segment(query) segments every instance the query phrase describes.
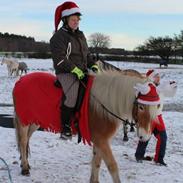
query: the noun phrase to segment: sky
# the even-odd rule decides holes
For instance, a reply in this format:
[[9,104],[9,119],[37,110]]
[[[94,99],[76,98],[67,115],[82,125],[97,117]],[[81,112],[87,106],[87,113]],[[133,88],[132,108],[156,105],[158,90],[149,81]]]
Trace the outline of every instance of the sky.
[[[98,32],[108,35],[111,39],[111,47],[116,48],[124,48],[129,50],[133,50],[136,47],[141,44],[151,36],[174,36],[174,34],[179,34],[181,30],[183,30],[183,0],[89,0],[75,0],[74,2],[80,7],[82,14],[82,18],[80,24],[80,29],[83,31],[87,38],[93,33]],[[51,37],[54,30],[54,14],[56,7],[64,2],[60,0],[33,0],[29,1],[21,0],[0,0],[0,32],[6,32],[33,37],[38,41],[44,41],[48,42]]]

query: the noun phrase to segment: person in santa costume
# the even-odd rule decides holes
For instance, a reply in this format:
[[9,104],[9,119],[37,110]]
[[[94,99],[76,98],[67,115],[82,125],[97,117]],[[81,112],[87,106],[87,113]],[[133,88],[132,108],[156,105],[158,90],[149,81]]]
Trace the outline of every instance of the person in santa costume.
[[[177,85],[175,81],[163,82],[160,83],[160,75],[158,71],[156,70],[151,69],[147,71],[146,76],[149,80],[151,82],[155,85],[158,93],[160,97],[160,104],[159,108],[160,110],[159,114],[156,119],[157,120],[152,121],[152,132],[156,138],[157,139],[156,150],[154,158],[154,161],[158,164],[166,166],[168,165],[164,162],[165,151],[166,151],[167,136],[166,129],[164,121],[162,117],[163,102],[163,98],[166,97],[173,97],[175,94],[177,89]],[[148,156],[145,157],[145,152],[149,141],[143,142],[144,141],[139,141],[136,151],[135,155],[137,162],[142,162],[142,160],[151,160],[152,158]]]
[[[64,99],[61,103],[61,118],[63,130],[61,133],[61,139],[71,139],[72,135],[71,127],[71,119],[74,114],[76,104],[78,95],[79,85],[79,80],[85,78],[88,68],[95,72],[98,72],[98,67],[95,62],[90,55],[86,39],[82,31],[79,30],[79,24],[81,13],[79,7],[73,2],[69,1],[65,2],[56,8],[55,15],[55,31],[54,35],[50,38],[50,47],[52,55],[53,63],[56,75],[62,87],[64,94]],[[62,25],[60,29],[58,26],[62,20]]]

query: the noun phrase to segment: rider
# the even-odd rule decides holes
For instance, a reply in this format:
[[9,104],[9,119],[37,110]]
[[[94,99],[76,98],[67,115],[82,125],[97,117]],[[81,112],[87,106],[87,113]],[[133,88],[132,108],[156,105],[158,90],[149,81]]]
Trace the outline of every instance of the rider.
[[[166,149],[167,137],[166,130],[163,118],[162,117],[162,113],[160,113],[155,121],[152,121],[152,132],[156,138],[157,140],[155,158],[154,156],[154,161],[159,164],[162,165],[166,166],[168,165],[164,162],[164,158]],[[173,80],[173,82],[163,83],[160,84],[160,75],[158,71],[154,70],[148,70],[148,71],[146,74],[146,75],[149,79],[149,80],[155,84],[157,88],[157,92],[159,93],[161,101],[161,105],[160,107],[162,112],[162,98],[163,96],[168,97],[172,96],[175,94],[176,90],[176,84]],[[135,155],[137,162],[142,162],[142,160],[147,159],[151,160],[151,157],[144,157],[144,156],[148,142],[139,141],[136,151]]]
[[[64,99],[61,103],[61,119],[63,130],[61,133],[61,139],[69,139],[72,137],[72,133],[70,125],[71,125],[71,117],[73,116],[78,94],[79,84],[79,80],[84,78],[88,68],[93,70],[94,72],[98,72],[98,67],[95,62],[90,55],[89,52],[86,39],[82,31],[79,30],[79,24],[81,13],[79,8],[74,2],[65,2],[56,8],[55,15],[55,32],[50,41],[50,49],[51,49],[55,72],[59,81],[61,84],[64,94]],[[61,20],[63,23],[62,27],[58,31],[58,26]]]

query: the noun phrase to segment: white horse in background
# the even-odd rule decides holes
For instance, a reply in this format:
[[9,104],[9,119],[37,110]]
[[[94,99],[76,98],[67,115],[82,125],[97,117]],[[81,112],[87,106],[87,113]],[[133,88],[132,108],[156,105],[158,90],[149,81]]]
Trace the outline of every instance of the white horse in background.
[[3,57],[1,64],[1,65],[6,64],[7,65],[8,75],[8,76],[12,76],[14,72],[15,74],[13,75],[17,76],[18,76],[18,74],[19,62],[15,59],[5,58]]

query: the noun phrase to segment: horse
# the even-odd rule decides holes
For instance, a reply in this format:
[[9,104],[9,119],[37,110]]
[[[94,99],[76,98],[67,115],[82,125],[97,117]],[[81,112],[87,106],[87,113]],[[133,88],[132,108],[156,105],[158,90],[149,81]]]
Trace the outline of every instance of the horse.
[[168,62],[165,60],[160,60],[159,64],[161,69],[161,65],[162,67],[164,65],[167,69],[168,65]]
[[18,74],[18,69],[19,65],[18,61],[14,59],[15,60],[6,58],[3,57],[2,62],[1,60],[1,65],[6,64],[7,65],[8,75],[8,76],[12,76],[13,74],[14,72],[16,77]]
[[[137,76],[138,77],[146,79],[144,75],[144,74],[141,73],[133,69],[124,69],[124,70],[117,67],[109,63],[102,60],[98,60],[97,63],[101,72],[117,71],[125,75]],[[130,127],[130,132],[134,132],[135,130],[134,125],[135,127],[135,124],[133,120],[129,121],[130,120],[126,120],[123,124],[123,141],[128,141],[128,124]]]
[[[145,141],[149,139],[151,135],[151,122],[156,116],[159,111],[157,105],[147,105],[134,102],[136,98],[136,93],[134,86],[138,83],[146,84],[146,79],[135,76],[129,76],[115,71],[113,72],[108,72],[95,75],[92,86],[90,91],[88,113],[89,113],[88,122],[89,129],[91,136],[91,140],[93,144],[93,152],[91,174],[90,179],[90,183],[99,183],[99,171],[102,159],[104,161],[110,173],[114,183],[120,183],[120,180],[117,163],[112,152],[110,145],[110,140],[114,135],[121,123],[117,116],[123,119],[128,119],[130,120],[135,119],[137,127],[137,134],[141,140]],[[24,102],[20,94],[18,98],[15,94],[16,89],[21,93],[27,93],[26,96],[29,97],[32,104],[41,105],[40,111],[45,111],[46,106],[45,101],[42,103],[39,97],[39,101],[33,97],[30,97],[34,94],[37,95],[37,90],[35,91],[35,85],[39,86],[38,89],[40,89],[44,96],[51,96],[46,94],[47,90],[44,91],[41,85],[48,83],[46,74],[51,75],[47,73],[42,73],[41,81],[40,83],[33,77],[37,74],[32,72],[32,79],[27,77],[31,74],[23,75],[24,81],[31,82],[30,92],[25,85],[23,81],[18,83],[21,84],[21,88],[16,84],[13,90],[13,100],[15,112],[14,113],[14,125],[15,125],[18,148],[20,153],[21,161],[21,175],[30,175],[30,168],[28,160],[29,150],[29,143],[31,135],[40,127],[39,121],[35,121],[27,122],[26,126],[22,121],[20,114],[17,109],[19,101]],[[25,111],[34,110],[34,106],[32,106],[26,101],[25,105],[28,107]],[[51,102],[52,98],[48,97],[48,104]],[[52,82],[51,86],[55,87]]]
[[27,74],[28,67],[26,63],[24,62],[19,62],[18,70],[18,74],[19,76],[19,71],[21,71],[20,75],[22,75],[24,71],[25,74]]

